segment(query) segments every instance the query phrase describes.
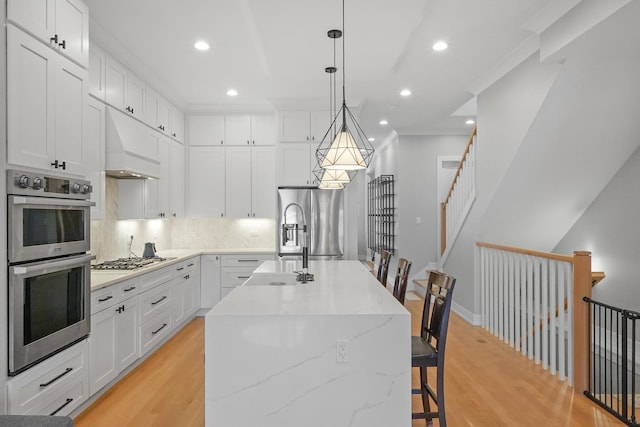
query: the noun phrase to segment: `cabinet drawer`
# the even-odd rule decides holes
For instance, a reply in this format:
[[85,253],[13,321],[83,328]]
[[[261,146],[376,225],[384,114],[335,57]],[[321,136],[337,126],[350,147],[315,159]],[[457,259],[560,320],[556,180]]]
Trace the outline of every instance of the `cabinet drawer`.
[[221,261],[221,265],[224,267],[231,266],[229,267],[235,266],[252,267],[254,269],[261,264],[266,260],[273,260],[275,255],[255,254],[248,254],[246,255],[223,255]]
[[233,287],[238,286],[245,282],[247,279],[251,277],[254,267],[223,267],[221,273],[221,287]]
[[196,269],[200,269],[200,257],[195,257],[179,263],[178,263],[173,266],[174,270],[174,277],[183,276],[191,272]]
[[170,306],[171,298],[171,282],[170,282],[155,289],[150,290],[140,295],[140,313],[139,324],[141,325],[147,321],[147,320],[166,307]]
[[43,401],[42,404],[36,406],[27,412],[19,415],[48,415],[67,416],[84,402],[89,397],[88,386],[88,380],[81,378],[75,378],[65,389]]
[[91,292],[91,313],[94,314],[114,305],[119,302],[119,296],[117,288],[117,285],[113,285]]
[[171,330],[172,326],[172,315],[170,307],[166,307],[155,316],[142,325],[140,329],[140,354],[141,356],[145,354],[161,341]]
[[140,291],[140,288],[138,279],[131,279],[133,280],[128,280],[121,283],[117,284],[117,294],[119,298],[119,302],[123,301],[134,296],[138,295]]
[[[27,371],[13,378],[8,381],[8,408],[10,414],[16,414],[39,413],[49,415],[50,411],[45,414],[45,408],[50,408],[52,399],[60,397],[64,391],[74,386],[79,382],[83,384],[85,398],[87,397],[88,381],[88,369],[87,365],[88,353],[87,341],[85,340],[80,343],[44,361]],[[75,397],[69,396],[75,400],[67,406],[77,407],[80,402]]]
[[174,277],[174,266],[168,266],[145,274],[139,277],[139,282],[140,292],[144,292],[170,280]]

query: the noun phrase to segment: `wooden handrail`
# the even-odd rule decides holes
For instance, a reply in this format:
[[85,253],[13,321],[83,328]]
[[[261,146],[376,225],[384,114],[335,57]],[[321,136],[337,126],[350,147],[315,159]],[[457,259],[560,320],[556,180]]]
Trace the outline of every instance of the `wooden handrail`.
[[571,256],[553,253],[550,253],[514,247],[483,242],[476,242],[477,246],[493,249],[516,253],[532,256],[566,262],[573,263],[575,257]]
[[469,153],[472,144],[477,133],[477,126],[474,128],[469,140],[464,151],[460,161],[455,175],[447,195],[445,198],[443,203],[446,205],[451,196],[457,180],[465,160]]

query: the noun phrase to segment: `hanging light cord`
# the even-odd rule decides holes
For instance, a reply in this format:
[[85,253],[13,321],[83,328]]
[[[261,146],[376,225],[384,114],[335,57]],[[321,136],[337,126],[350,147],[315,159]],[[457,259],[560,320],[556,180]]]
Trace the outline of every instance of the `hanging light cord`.
[[343,65],[342,69],[343,79],[342,83],[343,95],[343,123],[342,132],[346,132],[347,128],[346,121],[346,102],[345,79],[345,71],[346,67],[345,58],[345,0],[342,0],[342,12],[343,24],[342,28],[343,48],[342,54],[343,58]]

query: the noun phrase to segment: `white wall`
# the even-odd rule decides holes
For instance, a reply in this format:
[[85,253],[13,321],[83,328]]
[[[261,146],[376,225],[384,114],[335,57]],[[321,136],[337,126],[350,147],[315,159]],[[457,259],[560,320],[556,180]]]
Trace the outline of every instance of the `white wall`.
[[469,135],[453,136],[407,136],[401,135],[399,139],[397,160],[398,166],[396,187],[398,194],[398,235],[397,240],[400,251],[399,255],[413,261],[411,276],[419,275],[426,278],[425,268],[429,262],[437,262],[439,257],[438,223],[438,212],[441,200],[438,200],[437,193],[438,156],[461,156],[469,139],[472,129],[469,129]]
[[592,271],[605,271],[606,278],[593,288],[593,298],[604,303],[640,312],[640,280],[637,269],[640,237],[640,191],[638,185],[640,181],[640,150],[638,148],[554,249],[558,253],[570,254],[575,250],[588,250],[592,252]]

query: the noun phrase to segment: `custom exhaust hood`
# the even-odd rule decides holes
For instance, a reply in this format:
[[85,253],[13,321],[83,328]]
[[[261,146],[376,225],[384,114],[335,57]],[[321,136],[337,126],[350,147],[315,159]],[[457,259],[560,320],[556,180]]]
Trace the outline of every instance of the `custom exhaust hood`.
[[106,148],[105,169],[106,175],[117,178],[158,178],[160,174],[160,166],[158,150],[158,137],[157,132],[135,119],[111,107],[106,107]]

